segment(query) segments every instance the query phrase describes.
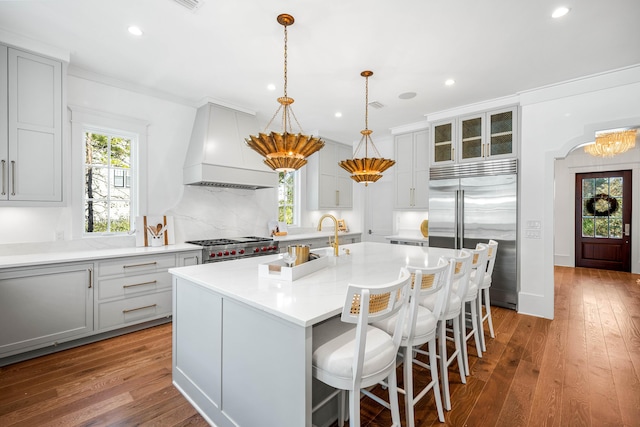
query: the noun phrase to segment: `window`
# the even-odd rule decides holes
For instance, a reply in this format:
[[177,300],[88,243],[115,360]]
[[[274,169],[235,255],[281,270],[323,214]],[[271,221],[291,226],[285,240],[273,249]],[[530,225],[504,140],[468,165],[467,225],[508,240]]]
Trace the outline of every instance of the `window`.
[[84,153],[85,162],[84,191],[83,203],[85,220],[84,225],[84,233],[121,233],[130,231],[133,216],[132,192],[130,176],[136,172],[132,167],[131,156],[137,140],[135,136],[121,135],[105,131],[87,129],[84,133],[85,148]]
[[296,214],[297,216],[296,207],[296,180],[297,174],[295,170],[290,172],[279,172],[279,179],[278,204],[278,221],[283,222],[289,225],[295,224]]

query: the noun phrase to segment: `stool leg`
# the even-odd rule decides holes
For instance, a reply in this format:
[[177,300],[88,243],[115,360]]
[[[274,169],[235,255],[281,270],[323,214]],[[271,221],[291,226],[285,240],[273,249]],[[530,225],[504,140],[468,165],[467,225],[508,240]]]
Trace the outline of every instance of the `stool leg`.
[[[433,390],[438,416],[440,422],[445,422],[439,384],[438,373],[436,350],[436,340],[435,338],[428,342],[429,354],[429,361],[432,380],[434,383]],[[412,422],[413,420],[413,412],[412,414]],[[413,424],[409,424],[407,425],[413,426]]]
[[451,408],[451,404],[449,392],[448,371],[448,361],[446,337],[446,320],[439,321],[438,330],[439,337],[438,340],[440,360],[440,367],[442,388],[442,392],[444,399],[444,408],[449,411]]
[[415,423],[414,418],[414,403],[413,380],[413,352],[411,347],[403,347],[403,362],[404,364],[403,369],[404,379],[405,401],[406,425],[409,427],[414,427]]
[[490,295],[489,288],[484,289],[485,295],[485,304],[490,332],[490,334],[491,338],[495,338],[494,330],[492,320],[491,312],[490,299]]
[[486,353],[486,346],[484,330],[484,320],[482,298],[483,300],[483,291],[481,288],[478,293],[477,301],[476,302],[478,314],[479,332],[481,344],[482,351]]

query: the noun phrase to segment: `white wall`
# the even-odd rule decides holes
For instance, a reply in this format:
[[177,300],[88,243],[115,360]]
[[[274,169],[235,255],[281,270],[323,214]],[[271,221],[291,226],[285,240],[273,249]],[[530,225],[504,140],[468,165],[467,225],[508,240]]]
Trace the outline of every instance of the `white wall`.
[[520,284],[518,308],[520,312],[549,318],[553,318],[554,296],[554,170],[555,159],[565,157],[572,148],[579,144],[592,141],[595,130],[626,126],[640,126],[640,65],[616,71],[520,94],[522,109],[521,119],[520,190],[521,197],[519,235],[523,235],[528,220],[542,221],[542,239],[521,238],[520,243]]

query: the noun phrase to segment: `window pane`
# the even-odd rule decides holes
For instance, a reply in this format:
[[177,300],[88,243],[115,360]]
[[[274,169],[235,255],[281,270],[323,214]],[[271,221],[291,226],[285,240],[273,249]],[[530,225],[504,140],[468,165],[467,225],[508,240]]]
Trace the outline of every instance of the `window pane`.
[[623,207],[623,200],[620,196],[620,198],[615,198],[615,199],[617,203],[617,207],[615,211],[611,213],[611,215],[609,216],[616,218],[620,218],[622,217]]
[[106,165],[108,157],[108,136],[97,134],[89,132],[85,132],[85,164],[97,164]]
[[602,237],[607,238],[609,235],[608,223],[609,223],[608,217],[600,218],[601,217],[596,217],[595,222],[595,237]]
[[111,220],[110,227],[110,232],[125,232],[129,231],[130,227],[130,205],[128,201],[124,201],[122,202],[113,202],[110,204],[111,210],[109,215]]
[[90,201],[85,202],[85,232],[107,232],[108,223],[107,218],[108,218],[107,201]]
[[595,184],[595,180],[593,179],[583,179],[582,184],[583,182],[582,188],[583,198],[588,198],[593,196],[594,194]]
[[609,179],[609,195],[613,197],[622,197],[623,184],[622,177],[613,177]]
[[583,218],[582,223],[582,236],[585,237],[594,237],[594,219],[592,218]]
[[622,238],[622,219],[617,219],[611,218],[610,220],[610,224],[609,237],[612,238]]
[[130,139],[128,139],[117,137],[113,137],[111,140],[111,165],[115,167],[124,168],[130,168],[130,153],[131,143]]
[[595,190],[596,194],[604,194],[608,195],[609,193],[609,182],[608,178],[596,178],[595,181]]
[[88,199],[104,199],[108,197],[108,177],[106,168],[98,167],[87,167],[85,174],[85,197]]

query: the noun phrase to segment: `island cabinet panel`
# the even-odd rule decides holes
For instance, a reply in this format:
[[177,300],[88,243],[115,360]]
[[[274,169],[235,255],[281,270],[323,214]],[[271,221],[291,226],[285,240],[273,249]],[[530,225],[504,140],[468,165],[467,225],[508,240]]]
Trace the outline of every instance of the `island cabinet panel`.
[[174,383],[192,402],[197,409],[210,422],[218,426],[270,426],[289,427],[311,426],[311,420],[307,418],[311,411],[311,327],[305,328],[230,298],[226,298],[195,283],[179,278],[174,278],[174,334],[173,350],[174,358],[173,375]]
[[42,268],[10,269],[0,272],[0,358],[45,347],[54,347],[61,343],[93,333],[93,283],[92,279],[93,263],[81,263]]

